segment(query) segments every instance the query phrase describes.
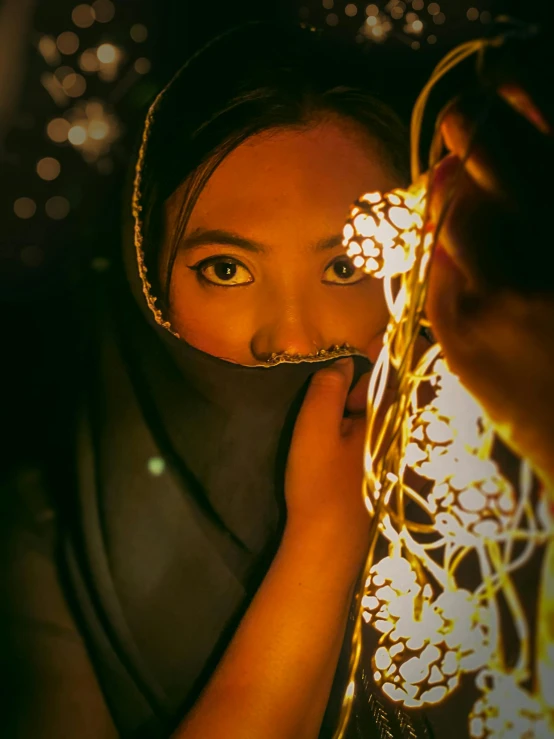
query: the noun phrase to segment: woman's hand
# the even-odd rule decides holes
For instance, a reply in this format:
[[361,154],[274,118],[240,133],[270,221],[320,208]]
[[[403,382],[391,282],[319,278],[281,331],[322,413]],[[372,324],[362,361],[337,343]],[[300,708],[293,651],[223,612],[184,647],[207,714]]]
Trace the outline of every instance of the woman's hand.
[[503,81],[492,98],[462,98],[447,111],[442,123],[443,136],[452,153],[436,170],[432,184],[431,213],[435,222],[453,192],[453,196],[432,263],[427,310],[434,331],[443,348],[450,367],[481,404],[506,442],[516,453],[528,459],[550,491],[554,493],[554,277],[553,264],[554,236],[550,222],[553,203],[554,140],[549,116],[536,103],[536,99],[519,82]]
[[336,361],[333,365],[317,372],[313,377],[295,426],[288,460],[285,485],[287,509],[287,523],[285,536],[296,536],[308,542],[320,542],[322,546],[330,547],[329,551],[334,560],[341,560],[354,577],[362,565],[367,551],[370,520],[362,499],[363,465],[363,453],[365,433],[365,418],[362,413],[356,417],[345,417],[345,408],[353,376],[353,360],[349,358]]

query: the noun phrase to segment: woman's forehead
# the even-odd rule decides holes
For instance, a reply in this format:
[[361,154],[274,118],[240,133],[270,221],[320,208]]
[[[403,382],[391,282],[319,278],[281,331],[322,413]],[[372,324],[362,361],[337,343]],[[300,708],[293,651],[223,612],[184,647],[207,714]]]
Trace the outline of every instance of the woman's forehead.
[[[187,230],[203,227],[242,230],[248,225],[255,230],[258,223],[267,228],[269,224],[279,224],[283,226],[292,221],[298,227],[300,221],[310,222],[315,219],[336,223],[345,219],[350,204],[363,192],[371,190],[385,190],[397,184],[382,162],[379,152],[379,144],[349,122],[326,121],[310,127],[279,129],[257,135],[244,142],[227,156],[211,176],[195,204]],[[181,200],[176,192],[173,207]]]

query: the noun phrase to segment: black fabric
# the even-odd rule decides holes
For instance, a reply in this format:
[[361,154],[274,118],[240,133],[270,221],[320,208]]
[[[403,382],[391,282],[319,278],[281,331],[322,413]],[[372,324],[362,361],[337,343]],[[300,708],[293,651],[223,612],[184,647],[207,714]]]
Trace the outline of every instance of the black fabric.
[[[250,368],[229,364],[194,350],[161,328],[151,326],[131,301],[108,306],[102,293],[96,311],[98,318],[97,368],[81,430],[79,449],[79,524],[68,544],[68,576],[106,697],[122,736],[163,735],[183,715],[208,679],[266,571],[277,548],[285,520],[283,477],[292,427],[307,384],[316,369],[330,362],[281,365],[269,368]],[[152,458],[164,459],[166,470],[156,477],[147,468]],[[368,361],[356,356],[357,376],[369,367]]]

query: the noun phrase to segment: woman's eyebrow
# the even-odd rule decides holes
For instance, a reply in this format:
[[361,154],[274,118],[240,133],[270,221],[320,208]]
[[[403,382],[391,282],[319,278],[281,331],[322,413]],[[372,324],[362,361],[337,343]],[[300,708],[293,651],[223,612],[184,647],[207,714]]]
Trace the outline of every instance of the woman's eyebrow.
[[[234,246],[255,253],[265,253],[268,251],[267,247],[259,242],[247,239],[233,232],[220,229],[209,229],[197,228],[180,242],[179,249],[189,251],[204,245],[217,244]],[[313,250],[317,252],[331,250],[342,244],[343,238],[342,234],[335,235],[322,239],[314,245]]]
[[332,249],[342,244],[344,238],[342,234],[336,234],[336,235],[322,239],[316,243],[315,248],[315,252],[324,251]]
[[180,250],[192,250],[201,246],[212,244],[230,245],[252,252],[259,253],[263,253],[267,251],[266,247],[260,243],[242,237],[235,233],[219,229],[205,230],[207,229],[197,228],[180,242],[179,247]]

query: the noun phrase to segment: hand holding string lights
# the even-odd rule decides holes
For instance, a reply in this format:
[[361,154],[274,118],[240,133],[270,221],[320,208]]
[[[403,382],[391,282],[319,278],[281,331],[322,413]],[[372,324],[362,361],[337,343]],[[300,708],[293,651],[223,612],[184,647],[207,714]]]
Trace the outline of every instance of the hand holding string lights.
[[[422,118],[429,93],[437,81],[462,60],[475,55],[482,82],[486,49],[500,48],[508,36],[470,42],[452,51],[437,68],[415,106],[412,122],[412,187],[386,194],[370,193],[359,198],[344,229],[344,244],[355,265],[383,281],[391,317],[369,387],[364,499],[372,518],[373,534],[353,641],[350,676],[336,737],[343,737],[353,703],[364,621],[381,634],[372,662],[373,679],[388,697],[410,708],[431,705],[451,697],[464,673],[472,673],[481,694],[469,718],[469,735],[481,739],[512,737],[536,739],[552,735],[554,728],[554,666],[551,637],[544,624],[554,620],[554,607],[546,585],[554,583],[552,521],[544,495],[534,495],[532,468],[547,486],[554,481],[549,465],[554,454],[551,416],[554,405],[554,384],[550,378],[554,354],[554,293],[545,280],[533,283],[533,248],[540,252],[549,233],[542,226],[534,182],[527,179],[525,140],[554,166],[549,124],[533,107],[526,120],[500,106],[502,119],[495,118],[501,100],[493,89],[470,115],[460,104],[450,109],[442,129],[455,156],[439,168],[438,179],[432,173],[443,148],[440,128],[432,143],[428,175],[421,174],[418,153]],[[539,603],[541,623],[535,656],[531,652],[531,629],[513,579],[513,572],[524,565],[539,546],[546,547]],[[505,478],[492,455],[497,433],[523,457],[518,489]],[[492,116],[493,136],[513,128],[513,115],[524,134],[499,154],[486,143],[487,117]],[[426,306],[438,342],[416,361],[413,349]],[[503,600],[519,643],[515,665],[504,659]],[[481,581],[472,591],[459,587],[461,564],[474,561]],[[397,375],[397,396],[385,412],[381,408],[389,374]],[[410,484],[409,468],[432,486],[425,497]],[[389,556],[375,563],[373,553],[378,536],[388,541]],[[495,273],[486,257],[499,244],[505,250],[493,256],[505,258]],[[518,266],[515,247],[524,244],[529,268]],[[498,91],[509,99],[516,88],[507,85]],[[420,512],[409,516],[408,502]]]

